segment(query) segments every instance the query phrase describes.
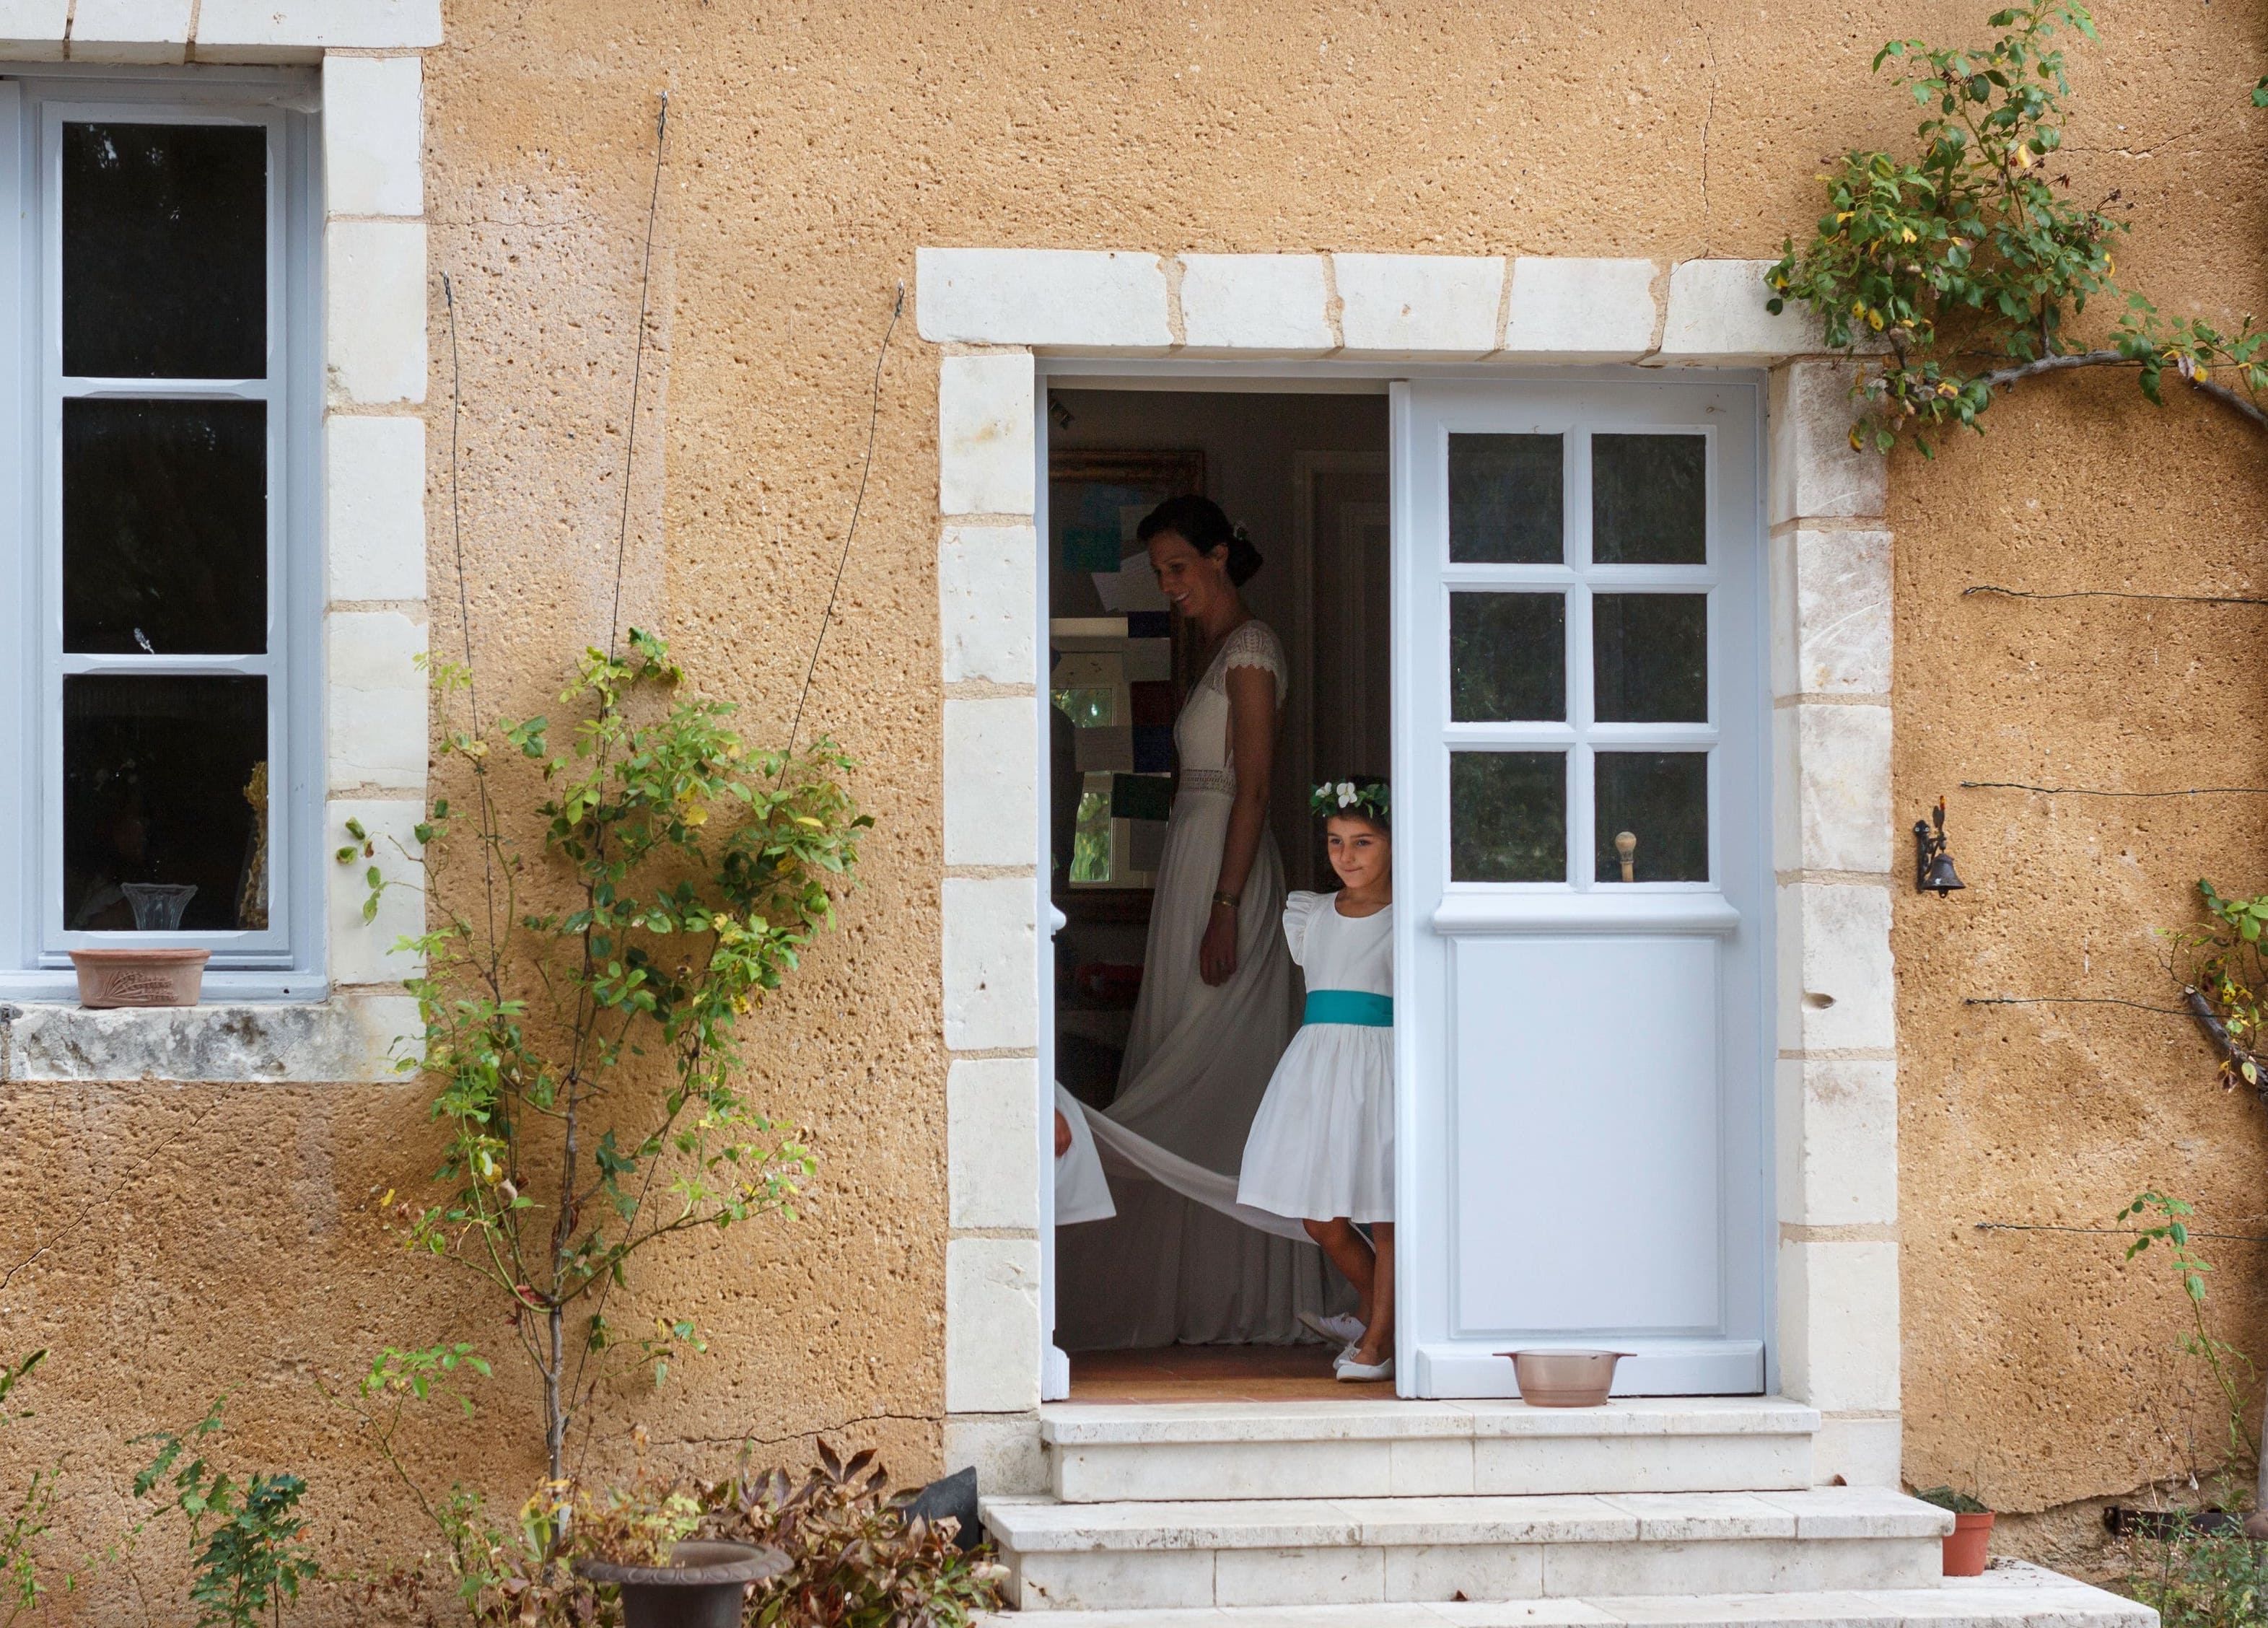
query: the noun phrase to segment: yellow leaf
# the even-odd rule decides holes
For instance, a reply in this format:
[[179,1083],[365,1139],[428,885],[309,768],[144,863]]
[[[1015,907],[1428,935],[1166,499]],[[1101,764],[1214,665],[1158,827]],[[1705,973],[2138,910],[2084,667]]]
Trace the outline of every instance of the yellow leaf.
[[2200,383],[2208,381],[2210,378],[2210,372],[2205,366],[2199,365],[2193,367],[2193,375],[2194,380]]
[[1862,450],[1862,444],[1859,428],[1854,424],[1849,434],[1848,442],[1853,451]]
[[1901,241],[1907,243],[1911,243],[1917,240],[1917,234],[1910,228],[1901,228]]
[[1873,328],[1879,331],[1884,327],[1884,320],[1881,312],[1870,310],[1867,313],[1867,320]]

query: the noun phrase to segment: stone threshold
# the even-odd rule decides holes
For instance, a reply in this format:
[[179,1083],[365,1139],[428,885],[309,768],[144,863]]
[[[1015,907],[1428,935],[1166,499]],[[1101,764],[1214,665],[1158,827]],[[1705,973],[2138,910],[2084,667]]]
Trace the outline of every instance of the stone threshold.
[[[1771,1624],[1777,1628],[2158,1628],[2157,1614],[2143,1605],[2029,1563],[2002,1559],[1977,1579],[1948,1579],[1938,1587],[1748,1595],[1697,1595],[1511,1601],[1343,1604],[1313,1606],[1099,1610],[1077,1613],[1079,1628],[1727,1628],[1739,1624]],[[1024,1613],[1005,1612],[982,1619],[985,1628],[1011,1628]]]
[[1515,1400],[1312,1400],[1105,1403],[1052,1403],[1040,1409],[1042,1439],[1049,1444],[1069,1446],[1481,1437],[1563,1437],[1810,1434],[1819,1428],[1822,1415],[1812,1406],[1776,1396],[1618,1398],[1600,1408],[1540,1408]]

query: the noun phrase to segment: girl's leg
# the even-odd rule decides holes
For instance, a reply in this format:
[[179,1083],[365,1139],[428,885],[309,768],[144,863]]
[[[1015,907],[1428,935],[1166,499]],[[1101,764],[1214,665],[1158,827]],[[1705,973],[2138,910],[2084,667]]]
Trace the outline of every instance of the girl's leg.
[[1371,1322],[1373,1298],[1374,1256],[1371,1246],[1347,1219],[1336,1219],[1328,1220],[1305,1219],[1302,1224],[1311,1239],[1320,1246],[1329,1261],[1356,1288],[1360,1302],[1358,1316],[1366,1329]]
[[1365,1317],[1365,1331],[1353,1360],[1372,1366],[1394,1352],[1395,1271],[1394,1266],[1394,1224],[1382,1222],[1372,1226],[1372,1241],[1374,1250],[1371,1291],[1365,1300],[1371,1314]]

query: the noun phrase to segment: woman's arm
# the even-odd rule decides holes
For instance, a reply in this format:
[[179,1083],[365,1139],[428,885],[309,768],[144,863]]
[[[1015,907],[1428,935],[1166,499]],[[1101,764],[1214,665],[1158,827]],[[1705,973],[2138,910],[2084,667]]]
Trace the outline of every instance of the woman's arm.
[[[1225,674],[1231,711],[1229,734],[1237,788],[1226,834],[1218,884],[1219,893],[1240,897],[1251,872],[1266,825],[1278,716],[1275,677],[1264,668],[1235,666]],[[1238,910],[1215,901],[1199,950],[1200,975],[1208,984],[1220,984],[1235,973]]]

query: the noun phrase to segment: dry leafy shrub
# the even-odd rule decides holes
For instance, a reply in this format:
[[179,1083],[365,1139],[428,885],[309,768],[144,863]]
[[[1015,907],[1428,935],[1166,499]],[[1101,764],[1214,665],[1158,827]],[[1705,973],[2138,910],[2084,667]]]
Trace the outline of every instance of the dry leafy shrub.
[[793,1563],[782,1577],[755,1587],[745,1619],[747,1628],[964,1628],[978,1612],[998,1609],[1001,1569],[983,1548],[967,1552],[958,1548],[956,1521],[930,1522],[909,1513],[914,1492],[890,1492],[887,1472],[870,1448],[843,1460],[821,1441],[820,1461],[799,1487],[782,1471],[740,1477],[703,1489],[704,1536],[777,1547]]
[[622,1618],[615,1593],[574,1575],[573,1561],[585,1555],[625,1564],[659,1564],[679,1538],[695,1536],[777,1547],[792,1559],[790,1571],[752,1589],[744,1615],[748,1628],[966,1628],[976,1613],[998,1609],[1001,1570],[985,1550],[961,1551],[954,1521],[931,1522],[909,1514],[915,1491],[892,1492],[887,1473],[870,1449],[844,1459],[821,1442],[819,1462],[798,1485],[783,1471],[740,1472],[719,1481],[669,1480],[644,1471],[626,1486],[593,1493],[570,1484],[545,1483],[508,1524],[490,1519],[476,1496],[462,1492],[433,1510],[446,1538],[444,1553],[338,1594],[359,1621],[430,1628],[468,1621],[476,1628],[617,1628]]

